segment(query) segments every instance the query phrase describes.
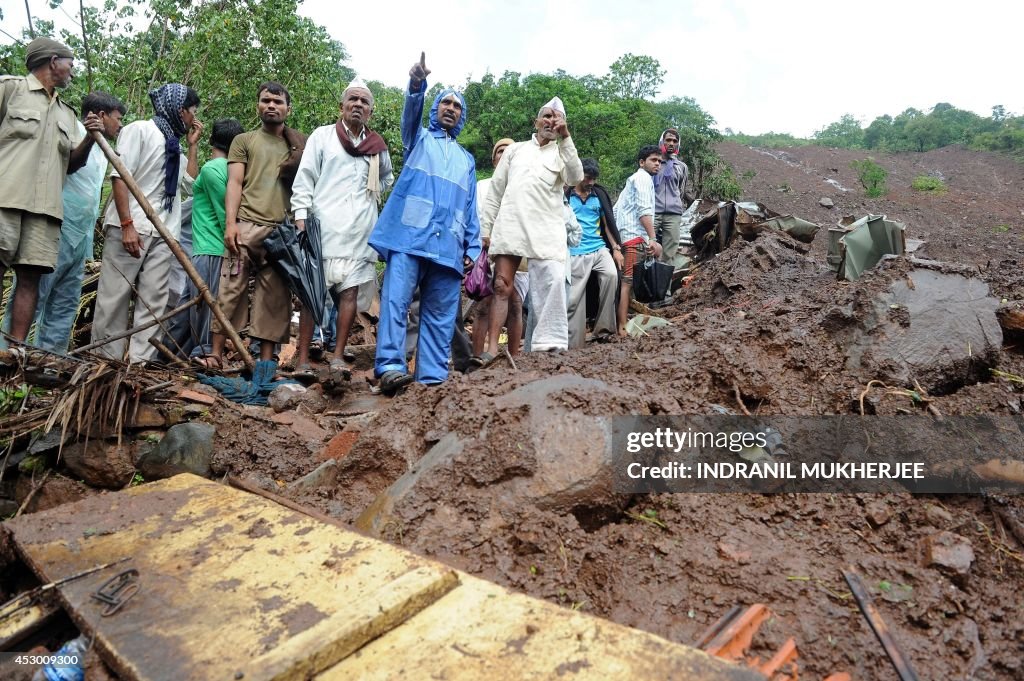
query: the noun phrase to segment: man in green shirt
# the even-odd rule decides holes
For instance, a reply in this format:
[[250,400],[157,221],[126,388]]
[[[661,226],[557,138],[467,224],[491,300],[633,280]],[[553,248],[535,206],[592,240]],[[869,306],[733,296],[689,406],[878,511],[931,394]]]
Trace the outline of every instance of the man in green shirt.
[[[210,141],[211,149],[211,159],[203,165],[193,186],[192,225],[193,264],[206,283],[212,296],[218,296],[223,256],[225,248],[224,236],[226,220],[225,207],[225,196],[228,179],[228,152],[235,137],[245,131],[238,119],[218,119],[213,125]],[[193,356],[201,356],[210,352],[210,332],[211,312],[206,304],[191,306],[188,315],[188,325],[184,337],[177,339],[182,351]],[[181,299],[182,303],[195,298],[199,293],[195,284],[190,279]]]

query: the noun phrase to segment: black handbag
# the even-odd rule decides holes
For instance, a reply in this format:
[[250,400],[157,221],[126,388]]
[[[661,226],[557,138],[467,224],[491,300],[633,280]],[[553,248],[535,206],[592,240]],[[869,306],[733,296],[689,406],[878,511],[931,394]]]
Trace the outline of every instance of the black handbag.
[[667,296],[671,282],[674,269],[671,264],[659,262],[652,257],[647,257],[646,259],[635,264],[633,270],[633,291],[636,301],[646,304],[661,301]]

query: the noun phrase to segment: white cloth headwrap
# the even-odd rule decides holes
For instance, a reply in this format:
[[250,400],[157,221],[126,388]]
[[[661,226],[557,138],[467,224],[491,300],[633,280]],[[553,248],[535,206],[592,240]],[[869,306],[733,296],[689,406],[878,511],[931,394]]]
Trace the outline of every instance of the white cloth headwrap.
[[374,98],[372,93],[365,82],[360,78],[356,76],[345,89],[342,94],[342,100],[344,100],[346,93],[350,90],[356,88],[360,88],[368,91],[370,94],[371,108],[374,103]]
[[554,97],[548,102],[541,107],[540,111],[546,108],[550,108],[560,113],[562,117],[566,117],[566,113],[564,105],[561,99],[558,96]]

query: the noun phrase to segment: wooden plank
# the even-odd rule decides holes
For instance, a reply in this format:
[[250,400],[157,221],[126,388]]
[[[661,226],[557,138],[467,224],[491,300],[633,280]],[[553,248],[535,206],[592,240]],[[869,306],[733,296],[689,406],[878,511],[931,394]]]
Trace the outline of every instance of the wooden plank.
[[451,681],[554,679],[592,680],[673,679],[679,681],[765,681],[765,677],[750,669],[730,664],[688,646],[510,591],[502,587],[462,573],[460,586],[415,616],[316,677],[317,681],[382,680],[426,677]]
[[[60,594],[77,625],[97,635],[96,645],[112,668],[125,679],[302,679],[311,676],[428,605],[458,584],[453,571],[390,545],[320,522],[262,498],[190,475],[182,475],[117,493],[92,497],[77,504],[19,518],[9,523],[18,551],[43,580],[52,581],[115,557],[132,556],[131,561],[60,587]],[[89,596],[112,575],[128,567],[139,570],[141,591],[116,616],[100,618],[101,605]]]
[[[96,636],[96,644],[105,661],[124,679],[239,679],[259,681],[420,678],[475,679],[581,678],[590,679],[670,678],[685,681],[764,681],[762,676],[683,645],[517,593],[280,505],[267,499],[187,474],[9,521],[17,551],[44,581],[54,581],[126,555],[132,560],[59,586],[59,594],[77,625]],[[99,616],[102,606],[89,596],[112,576],[126,567],[139,570],[141,591],[122,610],[107,619]]]

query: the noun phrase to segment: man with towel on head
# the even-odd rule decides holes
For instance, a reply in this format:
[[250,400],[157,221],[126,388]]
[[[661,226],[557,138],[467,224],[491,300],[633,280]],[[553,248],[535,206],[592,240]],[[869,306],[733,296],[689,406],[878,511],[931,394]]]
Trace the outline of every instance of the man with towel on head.
[[[103,340],[155,319],[167,310],[172,291],[169,282],[174,255],[117,172],[111,172],[112,197],[104,217],[104,243],[92,332],[92,342]],[[180,83],[169,83],[148,92],[155,113],[152,118],[133,122],[123,128],[118,141],[118,153],[125,168],[138,186],[173,239],[177,240],[181,235],[182,195],[190,195],[198,169],[198,143],[204,127],[195,115],[201,99],[196,91]],[[158,324],[95,348],[96,353],[117,360],[123,360],[126,348],[128,362],[142,362],[156,359],[157,351],[148,341],[162,331]],[[185,136],[188,146],[187,158],[181,151],[180,139]],[[133,301],[135,310],[130,320],[130,305]]]
[[477,360],[480,365],[488,364],[497,354],[500,329],[505,317],[517,267],[522,257],[529,258],[529,314],[537,320],[530,350],[539,351],[567,350],[568,344],[567,306],[565,284],[565,265],[568,255],[563,187],[577,185],[583,178],[583,168],[566,124],[565,109],[561,100],[557,96],[540,108],[535,122],[535,133],[530,141],[513,144],[506,151],[494,174],[483,213],[482,229],[491,233],[490,253],[495,262],[495,280],[487,347]]
[[344,362],[356,359],[346,348],[348,335],[357,311],[357,293],[360,285],[375,280],[377,255],[368,242],[370,233],[376,223],[381,196],[395,181],[387,144],[380,135],[366,127],[373,111],[374,97],[362,79],[355,79],[342,94],[337,123],[317,128],[308,138],[294,183],[291,203],[297,227],[304,230],[306,218],[312,213],[320,220],[326,284],[338,310],[336,345],[330,369],[347,380],[351,373]]
[[[11,336],[20,341],[25,340],[35,314],[40,277],[53,270],[57,262],[63,213],[63,188],[66,176],[85,166],[92,150],[93,138],[88,134],[82,139],[77,123],[76,111],[60,98],[56,90],[70,85],[73,69],[73,54],[67,46],[50,38],[40,37],[31,41],[26,49],[27,76],[0,76],[0,231],[0,280],[9,267],[15,270],[17,283],[10,301]],[[82,120],[87,133],[105,130],[96,113],[90,113]]]

